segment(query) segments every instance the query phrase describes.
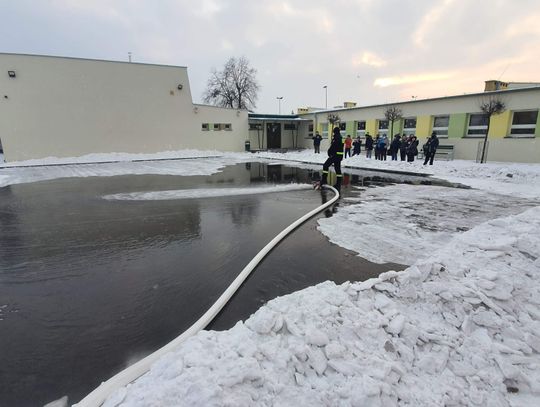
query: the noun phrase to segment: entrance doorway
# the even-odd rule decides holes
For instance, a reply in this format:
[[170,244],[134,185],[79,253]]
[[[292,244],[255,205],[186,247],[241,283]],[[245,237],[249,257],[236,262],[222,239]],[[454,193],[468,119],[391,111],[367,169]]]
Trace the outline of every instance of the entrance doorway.
[[267,149],[277,149],[281,148],[281,123],[267,123],[266,129],[267,133]]

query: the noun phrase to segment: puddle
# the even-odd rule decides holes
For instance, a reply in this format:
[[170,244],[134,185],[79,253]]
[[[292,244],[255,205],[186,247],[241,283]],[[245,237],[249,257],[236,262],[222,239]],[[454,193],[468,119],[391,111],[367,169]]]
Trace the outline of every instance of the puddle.
[[[254,194],[208,194],[208,190],[257,188],[294,183],[308,184],[317,179],[320,167],[296,167],[258,163],[233,165],[211,176],[137,175],[55,179],[0,188],[0,350],[0,380],[4,389],[0,394],[0,405],[35,406],[69,395],[70,404],[76,402],[100,383],[128,365],[170,341],[193,323],[215,300],[258,251],[282,229],[321,203],[323,195],[310,189]],[[213,328],[227,328],[239,319],[247,317],[267,300],[329,279],[339,282],[366,279],[388,270],[403,267],[396,264],[375,265],[332,244],[316,230],[317,222],[313,220],[303,226],[271,253],[214,323]],[[383,174],[354,170],[345,172],[342,190],[345,199],[357,195],[358,189],[400,183],[442,183],[423,177]],[[151,200],[153,193],[180,190],[201,191],[188,199]],[[116,194],[150,194],[147,200],[107,200],[102,197]],[[340,206],[335,206],[320,216],[332,216]]]

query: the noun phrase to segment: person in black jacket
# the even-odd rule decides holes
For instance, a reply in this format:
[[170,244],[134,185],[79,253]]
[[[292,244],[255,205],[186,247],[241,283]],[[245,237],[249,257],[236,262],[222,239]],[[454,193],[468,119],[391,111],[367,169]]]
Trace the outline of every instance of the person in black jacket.
[[407,149],[407,161],[409,162],[413,162],[416,155],[418,155],[418,145],[419,143],[416,137],[417,136],[411,136],[411,138],[408,144]]
[[424,150],[425,158],[423,165],[425,165],[429,162],[430,165],[433,165],[433,162],[436,151],[439,145],[439,140],[436,134],[436,132],[432,132],[431,136],[426,143]]
[[406,137],[404,133],[403,138],[401,141],[400,149],[400,157],[401,161],[405,161],[406,159],[407,145],[408,147],[409,141],[409,137]]
[[314,152],[316,153],[320,153],[320,146],[322,138],[318,131],[317,131],[315,136],[313,138],[314,148]]
[[366,158],[368,158],[370,159],[372,155],[373,145],[373,140],[372,136],[368,133],[366,133],[365,147],[366,151]]
[[393,140],[391,143],[389,150],[392,160],[397,160],[397,155],[401,145],[401,137],[399,134],[395,135]]
[[336,173],[337,181],[335,187],[336,189],[340,190],[342,180],[341,163],[344,153],[343,148],[343,144],[340,132],[340,129],[337,127],[333,129],[333,135],[331,143],[329,148],[327,152],[328,154],[328,158],[323,165],[322,177],[321,179],[320,186],[321,186],[327,183],[327,180],[330,166],[333,165]]
[[358,136],[354,139],[353,144],[353,151],[352,156],[359,155],[360,155],[361,151],[361,140],[359,136]]

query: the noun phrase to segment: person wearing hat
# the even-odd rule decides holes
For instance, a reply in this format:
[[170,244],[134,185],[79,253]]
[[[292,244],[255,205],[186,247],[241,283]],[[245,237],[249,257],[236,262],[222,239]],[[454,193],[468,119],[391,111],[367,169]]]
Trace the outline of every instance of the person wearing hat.
[[340,130],[337,126],[333,130],[333,134],[331,143],[329,148],[327,152],[328,158],[323,165],[322,177],[320,183],[316,184],[315,187],[319,188],[323,185],[327,184],[328,175],[330,166],[333,165],[335,170],[337,179],[335,187],[339,192],[341,185],[343,176],[341,170],[341,162],[343,159],[344,150],[343,152],[343,142],[341,136]]

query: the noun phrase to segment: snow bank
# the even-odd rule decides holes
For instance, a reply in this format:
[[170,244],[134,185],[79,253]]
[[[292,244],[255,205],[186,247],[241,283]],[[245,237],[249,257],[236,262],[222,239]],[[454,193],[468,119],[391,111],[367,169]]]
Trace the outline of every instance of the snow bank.
[[236,188],[222,188],[173,190],[146,192],[124,193],[107,195],[103,196],[104,199],[111,200],[146,200],[193,199],[210,198],[228,196],[235,196],[261,194],[282,192],[307,189],[312,189],[312,186],[307,184],[300,184],[291,183],[291,184],[263,186],[258,187]]
[[166,151],[154,153],[124,153],[120,152],[110,153],[94,153],[81,156],[65,157],[49,157],[5,163],[3,162],[3,156],[0,156],[0,168],[5,168],[27,166],[60,165],[73,164],[96,163],[104,163],[121,162],[141,160],[150,160],[173,159],[188,158],[220,156],[222,153],[218,151],[184,150],[179,150],[175,151]]
[[488,220],[506,215],[519,213],[530,207],[540,204],[539,200],[533,201],[490,193],[485,191],[432,186],[420,186],[401,184],[378,188],[356,189],[358,196],[346,199],[347,205],[342,205],[337,213],[329,218],[319,218],[318,223],[318,230],[332,242],[340,246],[356,252],[363,258],[376,263],[394,262],[399,264],[412,265],[416,260],[428,258],[436,250],[450,241],[455,234],[468,230],[472,227]]
[[75,164],[56,166],[13,168],[0,169],[0,187],[16,184],[42,181],[61,178],[107,176],[130,175],[178,175],[182,176],[209,175],[218,172],[227,165],[232,165],[243,160],[230,157],[226,158],[198,158],[194,160],[171,160],[163,161],[123,162],[92,164]]
[[225,332],[203,331],[186,342],[182,348],[158,361],[148,373],[129,386],[117,391],[104,406],[194,406],[308,405],[407,406],[459,405],[479,406],[540,405],[540,206],[521,214],[489,221],[455,237],[426,260],[417,263],[403,272],[388,272],[368,281],[337,286],[328,282],[270,301],[246,321]]

